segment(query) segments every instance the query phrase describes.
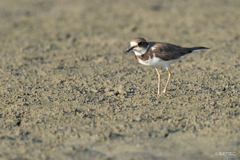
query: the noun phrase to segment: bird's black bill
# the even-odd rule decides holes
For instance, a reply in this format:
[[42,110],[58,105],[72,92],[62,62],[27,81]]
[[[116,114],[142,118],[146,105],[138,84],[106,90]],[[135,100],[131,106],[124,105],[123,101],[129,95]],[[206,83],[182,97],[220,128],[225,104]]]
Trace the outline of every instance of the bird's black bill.
[[128,49],[127,48],[126,52],[132,51],[131,50],[135,47],[132,47]]

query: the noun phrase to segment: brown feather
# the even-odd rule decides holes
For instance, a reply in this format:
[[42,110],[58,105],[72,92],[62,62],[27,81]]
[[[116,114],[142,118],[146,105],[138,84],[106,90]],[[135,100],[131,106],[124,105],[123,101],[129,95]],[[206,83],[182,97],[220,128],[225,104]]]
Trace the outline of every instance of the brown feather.
[[[175,45],[169,43],[159,42],[148,42],[148,44],[150,44],[149,50],[144,54],[141,56],[136,56],[136,59],[140,58],[140,59],[144,61],[149,59],[149,55],[152,59],[153,55],[153,53],[159,58],[165,61],[173,60],[176,59],[180,58],[180,57],[193,52],[195,50],[208,49],[210,48],[202,47],[198,47],[186,48]],[[155,48],[154,50],[152,49]]]

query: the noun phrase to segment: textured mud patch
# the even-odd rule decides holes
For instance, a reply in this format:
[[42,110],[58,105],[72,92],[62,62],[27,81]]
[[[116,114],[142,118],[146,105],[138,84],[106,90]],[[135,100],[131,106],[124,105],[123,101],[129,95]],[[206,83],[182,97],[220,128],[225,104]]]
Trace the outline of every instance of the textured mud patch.
[[[240,153],[239,129],[240,113],[240,105],[239,101],[240,89],[239,75],[240,71],[239,40],[240,27],[237,23],[240,5],[239,1],[187,1],[183,2],[173,1],[121,1],[117,2],[109,1],[37,1],[28,0],[19,2],[0,1],[0,51],[1,57],[0,62],[0,159],[173,159],[239,159]],[[140,35],[150,41],[164,41],[188,47],[197,46],[211,47],[209,51],[197,52],[170,66],[172,77],[167,94],[157,95],[157,75],[154,68],[142,66],[136,62],[133,52],[128,54],[122,52],[129,47],[129,40]],[[165,84],[168,74],[164,68],[159,67],[162,77],[162,88]],[[216,156],[214,152],[234,152],[236,156]]]

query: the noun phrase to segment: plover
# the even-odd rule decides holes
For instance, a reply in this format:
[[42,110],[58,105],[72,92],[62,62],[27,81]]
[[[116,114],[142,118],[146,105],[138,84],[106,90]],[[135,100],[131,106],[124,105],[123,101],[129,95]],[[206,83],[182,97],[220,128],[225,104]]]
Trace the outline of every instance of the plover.
[[[164,89],[163,93],[165,93],[167,90],[168,85],[171,77],[171,73],[168,65],[176,62],[181,59],[182,59],[187,55],[194,52],[202,50],[209,49],[210,48],[202,47],[190,47],[192,48],[181,47],[173,44],[161,42],[147,42],[144,38],[138,37],[133,39],[130,43],[130,48],[125,51],[128,52],[132,50],[133,50],[135,54],[135,57],[139,63],[140,63],[147,66],[156,66],[160,65],[165,66],[168,72],[168,80]],[[158,94],[160,94],[161,87],[161,76],[158,69],[156,68],[155,68],[158,75]]]

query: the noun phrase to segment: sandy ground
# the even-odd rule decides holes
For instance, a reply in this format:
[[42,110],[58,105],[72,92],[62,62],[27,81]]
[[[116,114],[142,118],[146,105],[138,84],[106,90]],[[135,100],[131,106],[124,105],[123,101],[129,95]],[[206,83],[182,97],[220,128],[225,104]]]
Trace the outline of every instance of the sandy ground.
[[[142,160],[147,159],[240,159],[240,105],[239,101],[240,91],[240,9],[240,1],[234,0],[205,0],[191,1],[165,0],[161,1],[153,0],[132,1],[126,0],[117,1],[107,0],[20,0],[0,0],[0,7],[0,143],[0,159],[105,159],[109,160],[128,159]],[[163,41],[187,47],[200,46],[211,47],[211,50],[197,52],[170,66],[172,77],[167,94],[157,95],[157,75],[154,69],[138,64],[133,53],[123,53],[129,46],[130,40],[139,36],[151,41]],[[162,76],[162,88],[165,84],[168,76],[166,69],[159,66]],[[231,152],[235,155],[221,155],[221,152]]]

